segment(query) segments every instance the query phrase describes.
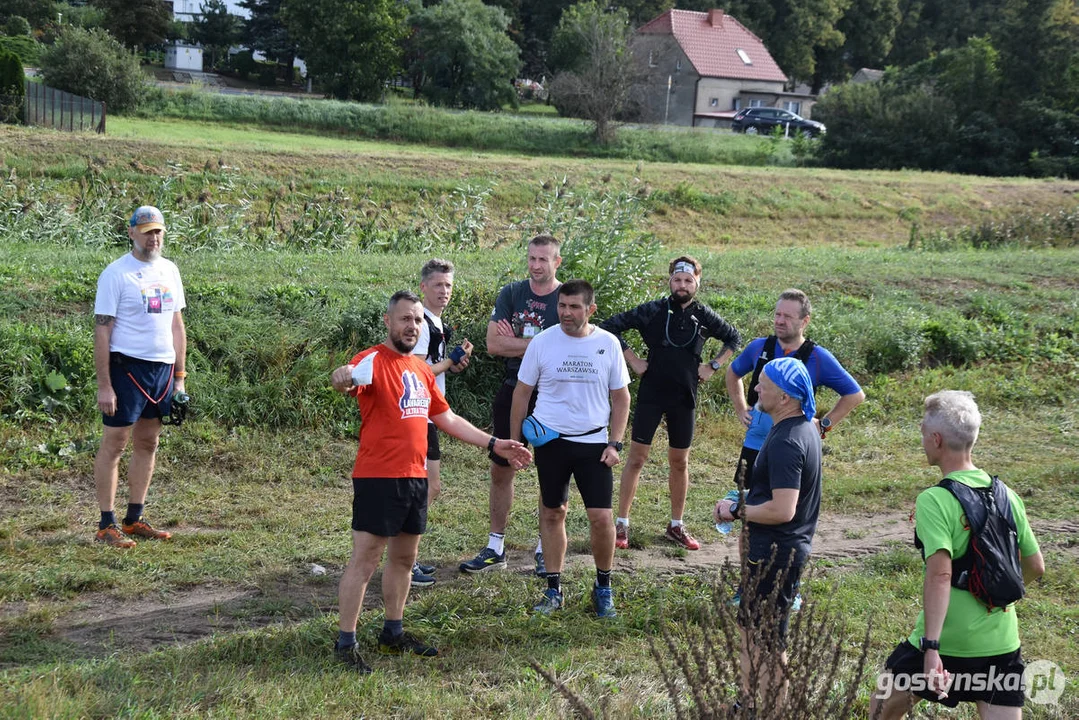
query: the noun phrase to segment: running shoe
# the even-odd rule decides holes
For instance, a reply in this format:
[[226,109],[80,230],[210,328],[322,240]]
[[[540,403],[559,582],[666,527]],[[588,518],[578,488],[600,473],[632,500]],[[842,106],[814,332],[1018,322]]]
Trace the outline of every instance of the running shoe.
[[613,601],[613,591],[611,587],[601,587],[597,585],[593,587],[592,596],[593,605],[598,618],[613,618],[617,616]]
[[171,538],[171,532],[158,530],[154,528],[147,522],[141,518],[130,524],[124,521],[122,529],[125,534],[147,539],[163,540],[167,540]]
[[462,572],[473,573],[473,574],[490,570],[504,570],[507,566],[505,553],[499,554],[489,547],[485,547],[476,557],[469,561],[462,562],[459,567]]
[[410,633],[405,632],[395,637],[388,636],[384,633],[380,633],[378,639],[379,651],[386,654],[401,654],[407,652],[424,657],[433,657],[439,654],[437,649],[423,643]]
[[372,672],[372,668],[365,662],[359,652],[357,643],[345,647],[340,647],[335,644],[334,653],[337,660],[351,667],[361,674],[368,674]]
[[535,568],[534,572],[537,578],[546,578],[547,574],[544,559],[543,551],[537,551],[534,556],[535,560]]
[[418,564],[414,564],[411,575],[411,586],[415,588],[424,588],[435,584],[436,580],[433,575],[423,572],[423,568]]
[[798,612],[802,609],[803,603],[803,597],[801,593],[797,593],[790,606],[791,612]]
[[564,602],[564,597],[562,593],[552,588],[545,589],[543,600],[533,607],[534,612],[546,615],[549,615],[558,610],[562,609]]
[[422,574],[429,575],[433,575],[437,569],[436,566],[423,564],[419,562],[415,563],[415,568],[418,568]]
[[616,537],[615,546],[619,549],[628,549],[629,545],[628,538],[628,525],[616,522]]
[[112,524],[104,528],[97,531],[95,538],[95,542],[104,544],[113,547],[125,549],[135,547],[137,543],[124,535],[116,524]]
[[700,550],[700,544],[688,531],[684,525],[676,526],[668,524],[664,537],[668,540],[678,545],[687,550]]

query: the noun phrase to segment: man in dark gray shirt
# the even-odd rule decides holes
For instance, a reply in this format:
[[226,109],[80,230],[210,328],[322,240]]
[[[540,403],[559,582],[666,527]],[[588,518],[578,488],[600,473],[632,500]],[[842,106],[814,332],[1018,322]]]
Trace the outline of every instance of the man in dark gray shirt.
[[[748,551],[739,621],[742,626],[742,680],[746,697],[772,695],[781,708],[789,686],[783,672],[787,660],[785,652],[776,652],[784,646],[790,608],[804,566],[809,555],[819,515],[821,492],[821,439],[812,421],[816,412],[812,382],[804,364],[791,356],[770,361],[761,373],[758,388],[759,408],[770,415],[774,423],[759,453],[747,483],[748,492],[744,504],[724,499],[715,505],[716,522],[742,519],[747,523]],[[775,590],[774,618],[761,618],[761,611]],[[750,665],[760,668],[757,688],[749,687]],[[759,658],[762,653],[765,658],[776,658],[778,662],[774,667],[761,668]]]

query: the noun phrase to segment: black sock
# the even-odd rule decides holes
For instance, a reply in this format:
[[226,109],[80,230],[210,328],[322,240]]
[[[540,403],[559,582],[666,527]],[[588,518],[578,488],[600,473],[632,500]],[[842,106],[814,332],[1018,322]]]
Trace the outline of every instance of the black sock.
[[607,570],[605,571],[597,569],[596,580],[596,585],[599,587],[610,587],[611,575],[612,570]]
[[384,637],[391,638],[399,637],[403,632],[403,620],[393,620],[385,619],[382,634]]
[[128,503],[127,512],[123,522],[126,524],[131,524],[141,519],[144,506],[143,504]]
[[99,529],[103,530],[111,525],[115,525],[115,515],[114,511],[101,511],[101,518],[99,522]]
[[561,593],[560,582],[560,572],[556,573],[548,572],[546,576],[548,585],[548,589],[553,589]]

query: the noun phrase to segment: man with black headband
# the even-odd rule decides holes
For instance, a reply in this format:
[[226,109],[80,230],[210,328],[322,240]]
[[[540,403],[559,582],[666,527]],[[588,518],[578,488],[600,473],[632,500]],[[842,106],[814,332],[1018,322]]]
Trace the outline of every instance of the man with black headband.
[[[668,431],[669,488],[671,504],[671,520],[665,531],[665,538],[688,550],[697,550],[701,546],[682,523],[689,481],[688,458],[695,427],[695,412],[698,383],[709,380],[741,343],[739,332],[712,310],[695,299],[701,280],[701,264],[691,256],[680,256],[669,264],[669,296],[637,307],[609,318],[599,326],[619,337],[628,366],[642,378],[633,415],[630,450],[620,480],[618,516],[616,520],[616,548],[628,548],[629,514],[643,467],[647,460],[655,433],[661,420],[665,417]],[[647,359],[640,359],[620,335],[628,330],[637,330],[648,349]],[[719,354],[704,362],[702,355],[707,338],[716,338],[724,344]]]
[[[775,695],[781,709],[788,685],[782,669],[786,666],[785,639],[791,607],[804,565],[808,559],[819,516],[822,472],[820,434],[813,422],[816,410],[812,381],[804,364],[795,358],[780,358],[765,364],[756,387],[759,407],[774,423],[756,458],[744,502],[722,499],[713,509],[716,523],[743,519],[747,524],[747,565],[743,579],[744,597],[740,605],[739,622],[742,627],[742,678],[745,694]],[[776,667],[761,667],[760,653],[767,657],[780,656]],[[777,618],[762,618],[762,608],[773,602]],[[760,668],[756,688],[749,687],[751,668]]]

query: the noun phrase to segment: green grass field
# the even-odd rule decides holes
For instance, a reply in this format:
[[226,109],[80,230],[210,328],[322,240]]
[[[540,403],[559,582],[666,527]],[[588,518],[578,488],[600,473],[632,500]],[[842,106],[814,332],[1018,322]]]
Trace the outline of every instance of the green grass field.
[[[942,387],[972,390],[986,416],[975,459],[1023,495],[1047,560],[1048,572],[1018,607],[1025,657],[1055,661],[1070,678],[1059,706],[1027,706],[1027,718],[1079,718],[1079,546],[1078,247],[1010,247],[932,251],[907,248],[912,225],[935,231],[1036,213],[1074,212],[1079,183],[907,173],[867,173],[494,154],[188,122],[114,118],[106,138],[0,128],[0,446],[0,717],[558,717],[570,711],[529,661],[551,670],[598,709],[602,700],[613,717],[669,717],[675,709],[648,650],[664,629],[681,638],[700,617],[733,541],[711,531],[710,507],[730,486],[741,437],[719,379],[703,390],[686,521],[706,545],[698,554],[678,551],[660,539],[668,512],[661,436],[633,507],[633,547],[616,558],[617,623],[589,618],[586,595],[591,578],[585,515],[571,497],[567,611],[541,621],[528,613],[543,586],[528,573],[537,524],[534,469],[521,473],[507,537],[513,573],[460,578],[455,565],[477,552],[486,533],[487,465],[481,450],[448,441],[443,464],[444,495],[432,508],[420,558],[438,564],[438,584],[411,596],[405,624],[445,650],[438,660],[376,656],[373,637],[382,623],[376,584],[359,624],[375,674],[360,680],[332,662],[337,578],[349,554],[349,481],[357,420],[354,406],[328,389],[328,370],[379,337],[378,306],[393,289],[417,286],[418,267],[433,254],[449,256],[459,267],[450,317],[476,342],[499,284],[524,272],[520,240],[543,224],[589,248],[599,235],[657,238],[664,246],[639,294],[658,297],[668,256],[690,250],[705,263],[703,297],[749,338],[768,332],[774,297],[789,285],[807,290],[816,306],[809,332],[854,371],[869,398],[828,440],[822,525],[808,598],[851,624],[853,651],[872,622],[868,672],[858,692],[865,713],[876,667],[912,626],[920,599],[921,565],[905,521],[918,491],[937,480],[921,455],[918,430],[922,397]],[[91,328],[94,281],[107,262],[125,251],[120,226],[133,205],[148,201],[159,203],[171,223],[167,252],[184,272],[195,419],[163,436],[147,517],[174,530],[174,541],[117,553],[90,542],[97,518],[91,468],[101,425],[94,414]],[[474,367],[449,383],[451,404],[484,424],[497,363],[483,357],[481,341]],[[975,718],[972,709],[940,713],[922,705],[918,717]]]

